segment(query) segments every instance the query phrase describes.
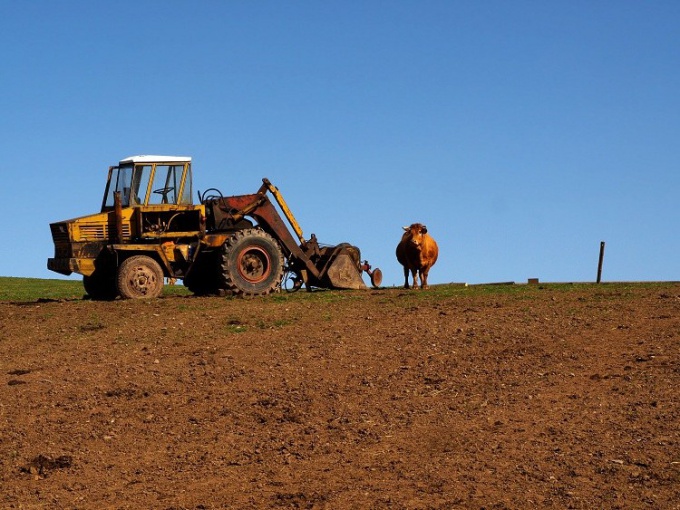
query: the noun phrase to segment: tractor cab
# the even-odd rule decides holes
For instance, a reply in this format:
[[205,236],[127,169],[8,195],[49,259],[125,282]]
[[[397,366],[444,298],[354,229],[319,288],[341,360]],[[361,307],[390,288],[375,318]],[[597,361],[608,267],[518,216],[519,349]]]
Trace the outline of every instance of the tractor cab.
[[133,156],[120,161],[119,165],[109,168],[107,184],[102,205],[102,212],[114,210],[114,195],[119,191],[122,207],[192,205],[191,157],[157,156]]
[[[137,242],[141,240],[176,239],[182,236],[190,238],[205,230],[205,208],[201,205],[194,205],[192,199],[191,157],[143,155],[130,157],[120,161],[118,165],[110,167],[101,212],[111,215],[122,227],[121,235],[117,236],[118,243]],[[120,203],[120,213],[115,214],[117,198]]]

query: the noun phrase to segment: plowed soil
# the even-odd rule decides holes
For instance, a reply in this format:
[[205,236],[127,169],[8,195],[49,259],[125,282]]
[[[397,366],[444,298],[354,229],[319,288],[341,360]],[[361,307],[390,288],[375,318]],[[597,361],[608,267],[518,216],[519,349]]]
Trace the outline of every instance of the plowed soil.
[[428,291],[394,289],[284,294],[256,299],[169,297],[148,301],[97,302],[84,300],[0,304],[0,509],[222,509],[296,508],[311,509],[596,509],[680,509],[680,284],[661,284],[483,287],[434,286]]

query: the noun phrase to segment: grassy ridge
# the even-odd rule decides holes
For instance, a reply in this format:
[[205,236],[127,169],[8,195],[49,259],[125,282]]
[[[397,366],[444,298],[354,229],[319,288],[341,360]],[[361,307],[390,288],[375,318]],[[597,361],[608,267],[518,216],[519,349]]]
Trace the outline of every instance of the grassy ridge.
[[[81,280],[40,279],[34,278],[0,277],[0,301],[9,301],[28,302],[41,300],[82,299],[85,294],[84,288]],[[164,295],[181,295],[189,293],[187,289],[181,285],[167,286],[164,287]]]
[[[398,287],[390,287],[377,291],[409,292],[411,298],[426,301],[461,295],[473,296],[507,294],[507,293],[532,295],[545,289],[557,291],[568,291],[598,287],[605,292],[624,292],[628,289],[645,286],[661,288],[677,285],[677,282],[649,282],[627,283],[622,282],[601,284],[587,283],[555,283],[535,285],[516,285],[512,284],[502,285],[495,284],[463,286],[455,284],[446,284],[432,285],[429,291],[404,291]],[[81,280],[40,279],[34,278],[0,277],[0,301],[29,302],[44,300],[59,300],[82,299],[85,294]],[[309,293],[303,291],[292,294],[283,292],[272,297],[275,300],[285,300],[298,295],[297,299],[328,300],[349,298],[354,299],[361,296],[355,292],[329,291]],[[178,296],[191,295],[183,285],[164,285],[163,296]]]
[[40,299],[67,299],[82,298],[84,294],[83,286],[81,281],[75,280],[41,279],[32,278],[0,277],[0,300],[5,301],[34,301]]

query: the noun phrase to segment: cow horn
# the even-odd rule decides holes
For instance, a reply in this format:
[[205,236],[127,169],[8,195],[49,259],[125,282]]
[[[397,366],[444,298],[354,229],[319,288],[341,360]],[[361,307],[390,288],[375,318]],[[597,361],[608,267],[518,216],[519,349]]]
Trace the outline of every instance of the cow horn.
[[406,226],[404,226],[402,227],[404,231],[406,231],[410,230],[410,227]]

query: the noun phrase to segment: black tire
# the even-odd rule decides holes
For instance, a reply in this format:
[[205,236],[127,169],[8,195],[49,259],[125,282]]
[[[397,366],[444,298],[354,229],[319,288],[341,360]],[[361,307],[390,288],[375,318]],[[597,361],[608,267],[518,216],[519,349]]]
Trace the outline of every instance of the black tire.
[[284,259],[280,247],[274,238],[260,229],[254,228],[237,231],[228,238],[222,246],[221,255],[220,287],[228,293],[243,296],[252,296],[265,295],[279,290],[284,270]]
[[96,269],[92,275],[88,276],[83,276],[83,284],[86,294],[93,300],[103,300],[108,301],[113,300],[117,297],[118,293],[116,285],[115,273],[112,271],[107,271],[100,269]]
[[200,253],[193,267],[187,276],[183,280],[184,285],[196,296],[204,296],[217,294],[219,281],[218,277],[219,271],[219,264],[217,263],[215,253],[210,251],[205,251]]
[[159,264],[151,257],[144,255],[138,255],[127,258],[123,261],[118,268],[117,280],[117,289],[122,298],[127,299],[156,298],[160,296],[162,292],[164,284],[164,277],[163,272]]

